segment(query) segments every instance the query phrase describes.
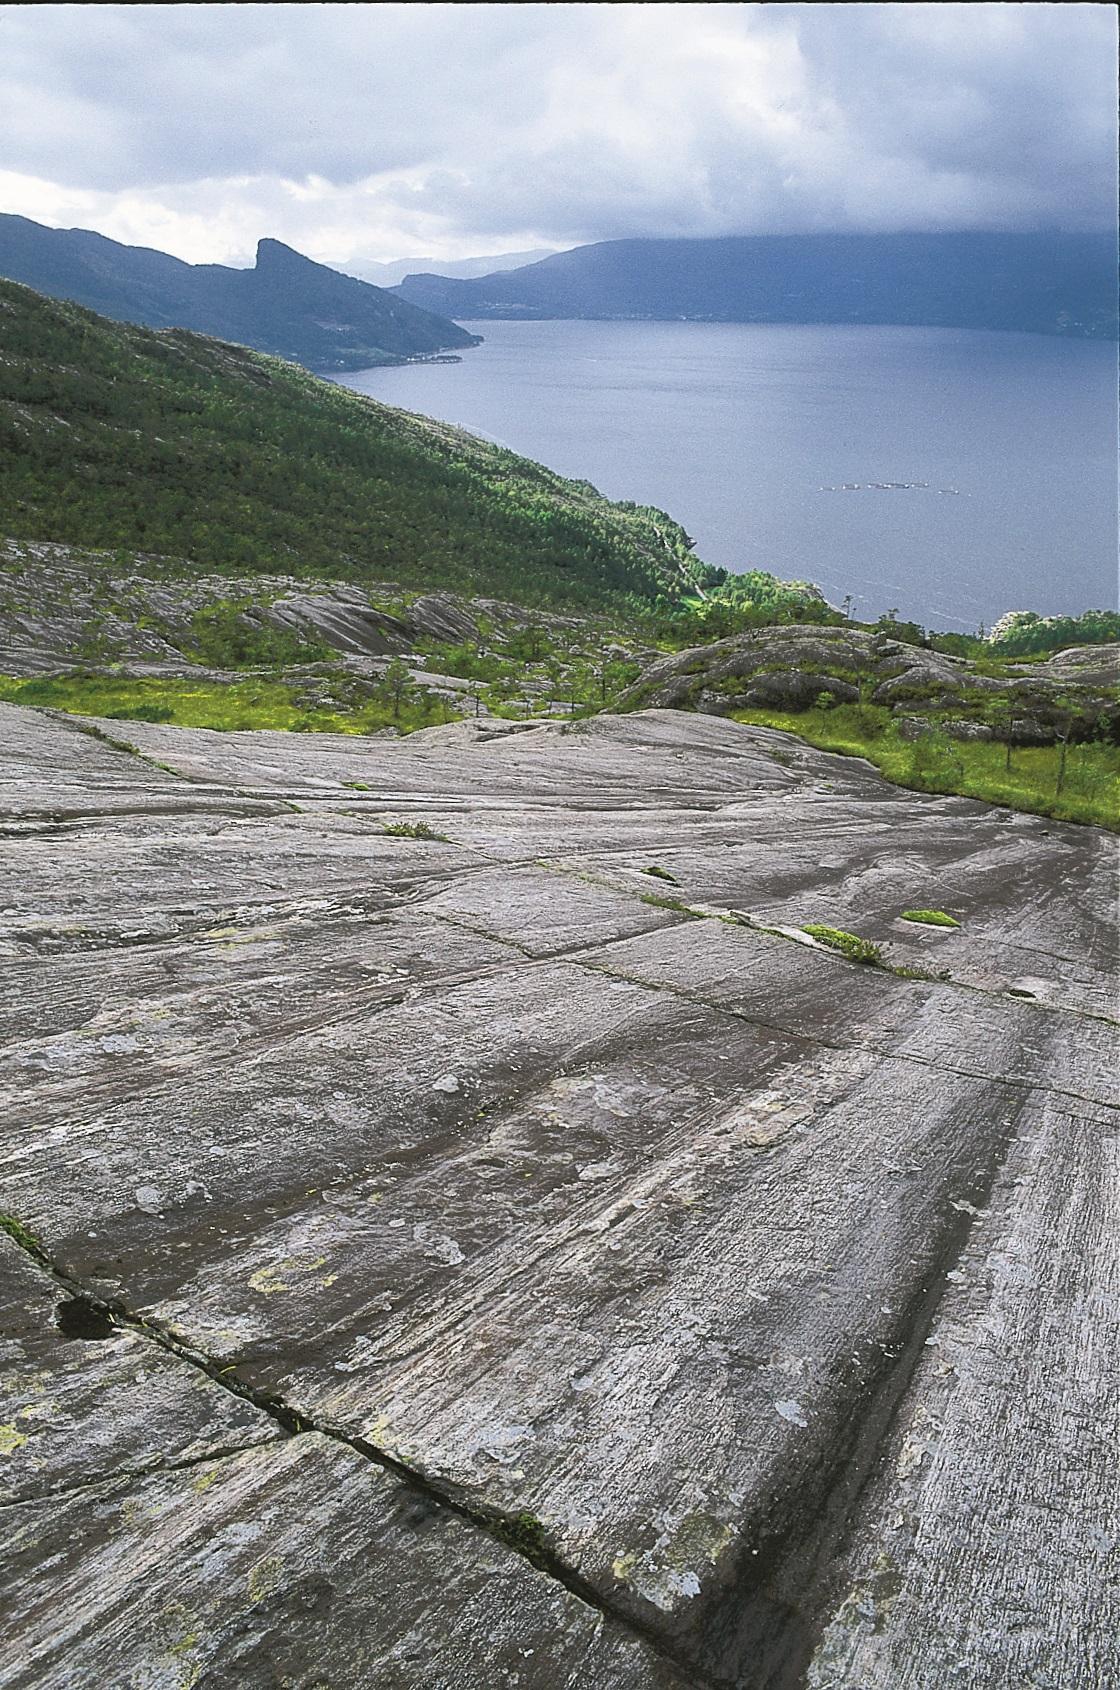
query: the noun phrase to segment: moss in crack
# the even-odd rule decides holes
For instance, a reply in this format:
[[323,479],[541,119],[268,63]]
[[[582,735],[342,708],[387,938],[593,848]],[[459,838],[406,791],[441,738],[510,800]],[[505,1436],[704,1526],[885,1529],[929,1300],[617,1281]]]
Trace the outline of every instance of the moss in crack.
[[546,1543],[544,1527],[540,1519],[530,1512],[524,1511],[511,1516],[503,1515],[485,1516],[485,1524],[495,1537],[537,1565],[543,1564],[546,1553]]
[[656,908],[664,909],[685,915],[693,919],[703,919],[700,913],[679,900],[652,893],[641,894],[641,902]]
[[654,877],[674,885],[679,885],[679,881],[667,870],[657,865],[651,865],[644,868],[641,872],[646,875]]
[[386,835],[424,841],[449,842],[448,836],[439,833],[423,822],[403,822],[385,824],[383,831]]
[[880,967],[886,966],[881,947],[854,934],[822,924],[810,924],[803,926],[802,931],[826,946],[837,951],[853,962]]
[[49,1264],[49,1256],[43,1244],[33,1231],[22,1223],[15,1216],[0,1211],[0,1230],[5,1232],[24,1250],[42,1264]]
[[88,730],[91,736],[96,738],[112,749],[120,751],[132,756],[141,757],[142,753],[138,747],[130,742],[118,739],[99,729],[92,728]]

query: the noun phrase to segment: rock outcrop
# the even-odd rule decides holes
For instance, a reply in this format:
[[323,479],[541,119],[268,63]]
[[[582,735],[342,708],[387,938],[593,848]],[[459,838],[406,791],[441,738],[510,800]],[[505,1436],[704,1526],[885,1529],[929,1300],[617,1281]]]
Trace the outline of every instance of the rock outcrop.
[[[92,722],[0,705],[4,1088],[4,1378],[0,1430],[7,1630],[3,1690],[373,1684],[397,1690],[696,1690],[927,1690],[1098,1689],[1120,1679],[1113,1460],[1117,1411],[1115,840],[1094,830],[886,786],[866,765],[713,717],[655,710],[570,725],[461,723],[389,741]],[[884,967],[859,967],[803,933],[814,922],[851,930],[882,946]],[[936,929],[899,918],[933,904],[960,924]]]
[[410,653],[419,642],[481,643],[483,622],[503,635],[539,623],[551,632],[603,639],[614,625],[603,618],[534,611],[502,601],[437,592],[414,595],[393,582],[372,582],[366,587],[343,581],[302,582],[288,576],[225,577],[191,574],[189,566],[171,560],[142,556],[117,562],[111,554],[82,551],[55,543],[0,541],[0,564],[7,566],[0,582],[0,673],[21,676],[116,664],[138,673],[190,673],[204,670],[193,654],[192,618],[218,605],[237,605],[250,625],[279,627],[342,657],[379,657]]
[[1092,717],[1095,727],[1120,733],[1120,645],[1073,647],[1042,662],[1008,664],[1005,675],[993,676],[976,663],[855,627],[777,626],[763,628],[655,660],[622,699],[622,708],[653,707],[694,708],[707,713],[728,714],[738,709],[806,710],[825,697],[832,703],[853,703],[862,698],[904,716],[918,708],[931,712],[959,711],[968,702],[981,709],[997,700],[1008,706],[1008,727],[1018,743],[1049,743],[1065,732],[1071,697],[1077,710]]

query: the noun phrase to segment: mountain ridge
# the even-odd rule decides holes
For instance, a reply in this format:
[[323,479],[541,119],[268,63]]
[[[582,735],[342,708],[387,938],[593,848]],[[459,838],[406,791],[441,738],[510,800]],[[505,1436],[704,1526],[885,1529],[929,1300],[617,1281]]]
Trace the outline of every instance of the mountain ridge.
[[54,230],[22,217],[0,214],[0,274],[51,297],[67,299],[110,318],[156,329],[181,327],[295,361],[317,370],[342,370],[403,361],[476,345],[478,338],[447,319],[373,285],[318,264],[275,239],[260,240],[253,269],[190,264],[153,248],[127,246],[89,230]]
[[712,321],[906,325],[1018,330],[1083,338],[1117,339],[1116,240],[1111,234],[1016,234],[953,232],[936,234],[731,236],[712,239],[626,239],[574,248],[515,270],[467,280],[411,274],[394,292],[414,303],[470,320],[492,318],[692,319]]

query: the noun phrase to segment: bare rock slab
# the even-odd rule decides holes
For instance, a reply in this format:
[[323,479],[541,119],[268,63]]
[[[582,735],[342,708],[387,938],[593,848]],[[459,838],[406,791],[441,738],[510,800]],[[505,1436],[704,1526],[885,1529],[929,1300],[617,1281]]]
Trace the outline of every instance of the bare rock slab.
[[688,1680],[524,1558],[379,1470],[350,1449],[309,1433],[272,1446],[227,1455],[196,1468],[103,1484],[10,1517],[4,1558],[6,1594],[21,1620],[8,1634],[0,1681],[6,1690],[88,1690],[88,1686],[191,1686],[191,1690],[274,1690],[277,1685],[385,1686],[395,1690],[488,1690],[501,1683],[537,1690],[573,1690],[590,1682],[630,1690],[685,1690]]
[[[257,1563],[292,1565],[326,1683],[495,1686],[712,1684],[754,1690],[934,1690],[964,1663],[982,1690],[1015,1690],[1043,1668],[1025,1641],[1052,1626],[1061,1690],[1099,1690],[1115,1627],[1095,1588],[1103,1538],[1044,1525],[1101,1480],[1092,1427],[1119,1385],[1104,1325],[1115,1243],[1100,1154],[1117,1117],[1113,838],[888,786],[867,766],[716,718],[657,711],[577,725],[456,724],[395,741],[128,726],[117,745],[45,714],[9,708],[0,1005],[3,1199],[40,1313],[24,1315],[19,1378],[47,1374],[62,1406],[52,1468],[28,1469],[27,1392],[12,1405],[11,1498],[38,1532],[16,1572],[30,1612],[17,1684],[176,1683],[167,1651],[202,1683],[318,1683],[285,1596],[272,1623]],[[67,1346],[53,1324],[60,1285],[119,1315],[110,1340]],[[850,928],[884,946],[884,967],[860,968],[800,932],[810,920]],[[179,1630],[152,1630],[126,1590],[155,1567],[156,1590],[189,1609]],[[158,1564],[124,1530],[119,1487],[156,1521]],[[962,925],[946,933],[910,931],[902,909],[947,906]],[[54,1600],[66,1604],[75,1668],[47,1635]],[[401,1489],[434,1512],[421,1533],[390,1499]],[[365,1568],[359,1544],[381,1545],[396,1578]],[[101,1524],[91,1539],[70,1523],[81,1494]],[[88,1597],[104,1573],[112,1597],[100,1620]],[[230,1482],[190,1488],[206,1461]],[[122,1390],[119,1425],[97,1415]]]

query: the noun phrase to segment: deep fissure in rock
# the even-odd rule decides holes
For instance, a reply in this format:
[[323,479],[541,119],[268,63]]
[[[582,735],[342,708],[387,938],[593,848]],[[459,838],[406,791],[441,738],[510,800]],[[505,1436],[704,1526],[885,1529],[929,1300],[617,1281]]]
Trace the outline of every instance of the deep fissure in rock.
[[56,1310],[56,1324],[63,1337],[68,1340],[98,1341],[111,1337],[116,1329],[116,1323],[106,1309],[86,1296],[80,1295],[59,1303]]

